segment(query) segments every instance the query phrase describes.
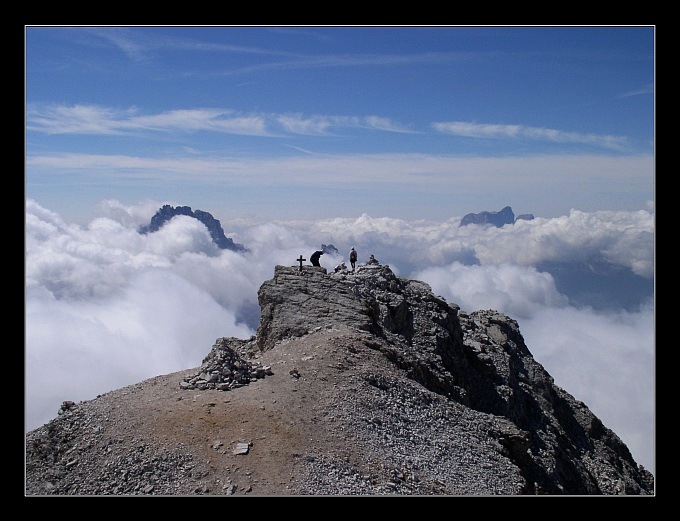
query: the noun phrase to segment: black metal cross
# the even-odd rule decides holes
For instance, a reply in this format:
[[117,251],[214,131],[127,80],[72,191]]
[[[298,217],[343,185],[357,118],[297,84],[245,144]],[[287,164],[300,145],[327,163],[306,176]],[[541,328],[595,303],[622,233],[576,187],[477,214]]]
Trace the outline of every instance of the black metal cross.
[[303,261],[307,261],[306,260],[301,254],[297,260],[300,264],[299,271],[302,271],[302,265]]

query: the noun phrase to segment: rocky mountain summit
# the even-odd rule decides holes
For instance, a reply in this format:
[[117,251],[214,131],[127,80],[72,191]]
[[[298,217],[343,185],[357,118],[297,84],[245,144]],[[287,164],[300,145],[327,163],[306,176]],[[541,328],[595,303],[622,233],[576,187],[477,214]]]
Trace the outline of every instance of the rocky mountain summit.
[[331,273],[321,266],[275,266],[274,277],[264,282],[257,293],[262,315],[256,335],[248,339],[218,338],[200,367],[161,376],[78,403],[65,402],[56,418],[26,435],[26,495],[654,495],[654,476],[634,460],[625,444],[584,405],[558,386],[525,345],[516,320],[490,309],[467,313],[435,294],[425,282],[397,277],[388,266],[376,263]]
[[534,220],[534,214],[521,214],[516,217],[510,206],[506,206],[501,210],[497,212],[491,212],[485,211],[478,213],[470,213],[465,215],[461,220],[459,227],[465,226],[471,224],[491,224],[496,227],[500,228],[507,224],[513,224],[518,220]]
[[193,211],[190,206],[180,206],[174,207],[170,205],[164,205],[152,216],[150,224],[140,227],[139,233],[144,234],[152,233],[157,231],[165,224],[174,217],[178,215],[185,215],[196,219],[203,223],[207,228],[214,243],[221,249],[228,249],[234,251],[245,251],[245,246],[235,243],[232,239],[225,236],[223,229],[219,220],[215,219],[210,213],[200,210]]

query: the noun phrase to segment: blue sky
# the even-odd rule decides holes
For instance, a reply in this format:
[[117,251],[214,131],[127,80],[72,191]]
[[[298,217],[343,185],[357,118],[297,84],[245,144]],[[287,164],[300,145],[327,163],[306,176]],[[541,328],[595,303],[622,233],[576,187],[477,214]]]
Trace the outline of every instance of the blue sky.
[[[437,293],[466,312],[491,308],[517,319],[529,350],[562,388],[584,403],[628,445],[638,463],[655,470],[655,27],[33,27],[25,27],[25,282],[25,429],[34,429],[53,418],[63,400],[86,400],[146,378],[199,366],[217,337],[255,335],[259,320],[258,287],[273,276],[275,264],[292,265],[327,243],[338,247],[339,255],[323,255],[321,265],[331,271],[356,245],[361,265],[372,253],[399,276],[425,281]],[[246,253],[217,249],[199,221],[180,215],[154,234],[137,233],[164,203],[210,212],[222,225],[226,236],[247,248]],[[464,214],[503,209],[536,217],[502,227],[458,226]]]
[[654,26],[585,27],[289,27],[28,27],[26,34],[26,194],[74,219],[87,220],[98,201],[111,198],[131,204],[147,198],[183,202],[230,218],[275,219],[304,215],[314,218],[368,215],[413,219],[442,219],[511,205],[518,212],[551,217],[575,210],[633,210],[647,208],[654,197]]

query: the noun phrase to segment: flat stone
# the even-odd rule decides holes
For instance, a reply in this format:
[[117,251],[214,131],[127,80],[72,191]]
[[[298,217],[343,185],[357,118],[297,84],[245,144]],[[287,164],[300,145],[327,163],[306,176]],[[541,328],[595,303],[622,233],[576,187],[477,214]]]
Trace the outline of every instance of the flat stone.
[[237,443],[234,448],[233,453],[233,454],[237,455],[241,455],[248,454],[250,445],[249,443]]

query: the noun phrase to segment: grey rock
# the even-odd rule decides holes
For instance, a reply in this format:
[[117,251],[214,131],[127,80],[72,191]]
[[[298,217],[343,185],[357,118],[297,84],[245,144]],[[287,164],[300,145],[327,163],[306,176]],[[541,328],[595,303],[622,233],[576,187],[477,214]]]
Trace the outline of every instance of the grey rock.
[[276,266],[273,280],[264,282],[258,294],[263,313],[256,343],[260,350],[274,349],[278,343],[289,337],[306,335],[315,327],[329,327],[338,322],[387,341],[376,347],[424,388],[474,410],[490,415],[497,420],[486,432],[499,443],[527,481],[524,493],[573,494],[616,494],[612,479],[600,476],[615,476],[623,482],[626,494],[647,494],[652,492],[653,476],[635,463],[625,444],[582,403],[554,384],[553,379],[533,357],[525,344],[516,321],[492,309],[460,314],[459,307],[432,293],[431,289],[425,282],[396,277],[387,265],[358,266],[355,272],[326,273],[322,270],[306,268],[301,272],[292,267]]
[[534,214],[522,214],[516,217],[515,217],[511,207],[507,206],[497,212],[491,212],[485,211],[478,213],[470,213],[465,215],[461,220],[459,227],[465,226],[470,224],[485,225],[490,224],[496,227],[502,227],[507,224],[513,224],[520,220],[534,220]]
[[501,227],[507,224],[513,224],[515,221],[515,217],[511,207],[507,206],[497,212],[492,212],[484,211],[480,213],[470,213],[465,215],[461,220],[459,227],[465,226],[471,224],[491,224],[497,227]]
[[232,452],[236,455],[247,455],[250,449],[250,443],[246,443],[242,442],[236,444]]

